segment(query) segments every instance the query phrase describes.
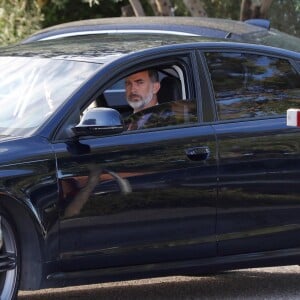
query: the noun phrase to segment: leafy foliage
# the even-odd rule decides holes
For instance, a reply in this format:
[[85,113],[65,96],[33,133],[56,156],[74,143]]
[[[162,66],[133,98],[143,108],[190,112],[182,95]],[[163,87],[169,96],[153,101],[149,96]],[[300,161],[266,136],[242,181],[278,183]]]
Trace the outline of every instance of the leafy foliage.
[[35,31],[40,28],[40,23],[42,20],[42,15],[36,1],[16,0],[0,0],[0,44],[3,45],[14,43],[27,36]]
[[44,20],[41,27],[46,27],[61,23],[79,20],[96,18],[111,17],[119,17],[121,14],[121,7],[129,3],[127,1],[109,0],[53,0],[43,7],[42,11],[44,15]]
[[269,18],[271,21],[271,26],[277,29],[290,34],[300,37],[300,0],[274,0],[269,12]]
[[237,2],[238,1],[226,0],[201,0],[204,4],[207,14],[209,17],[222,18],[227,18],[237,20],[239,19],[240,9],[240,5],[241,1]]
[[[129,5],[129,0],[0,0],[0,44],[3,45],[16,42],[35,31],[42,28],[66,22],[85,19],[111,17],[117,17],[122,15],[122,7]],[[274,0],[267,15],[271,21],[271,26],[289,34],[300,36],[300,0]],[[239,20],[241,1],[223,0],[197,0],[202,2],[209,17],[234,19]],[[174,10],[174,14],[180,16],[190,15],[182,0],[171,0]],[[148,0],[140,0],[146,15],[152,15],[154,14]]]
[[[270,19],[272,27],[284,32],[300,37],[300,0],[273,0],[272,4],[268,13],[268,18]],[[204,5],[206,12],[209,17],[220,18],[226,18],[235,20],[239,20],[240,14],[240,7],[241,1],[223,0],[201,0]],[[175,13],[177,15],[188,15],[186,8],[182,4],[182,0],[173,0],[172,2],[175,8],[176,8]]]

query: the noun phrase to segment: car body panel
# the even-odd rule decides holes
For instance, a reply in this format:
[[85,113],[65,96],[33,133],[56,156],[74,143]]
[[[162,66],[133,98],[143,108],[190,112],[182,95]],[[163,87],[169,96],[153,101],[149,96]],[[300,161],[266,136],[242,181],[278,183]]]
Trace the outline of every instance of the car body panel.
[[[95,267],[110,267],[158,262],[215,255],[215,215],[216,187],[216,164],[214,135],[211,127],[179,129],[174,132],[165,131],[142,133],[132,135],[81,141],[79,145],[67,145],[67,152],[62,144],[54,145],[56,149],[64,148],[61,155],[57,149],[59,180],[63,190],[69,190],[72,186],[72,191],[61,200],[66,206],[61,214],[61,255],[66,261],[66,268],[75,269],[78,265],[73,260],[83,261],[86,253],[90,254],[85,266],[90,264]],[[208,160],[191,162],[184,152],[189,148],[208,146],[212,154]],[[90,198],[84,200],[82,195],[90,186],[95,186]],[[72,239],[74,230],[78,235],[77,240]],[[82,156],[76,153],[82,148]],[[181,195],[192,195],[188,198]]]
[[300,209],[299,170],[297,164],[299,160],[299,153],[297,149],[299,142],[295,137],[299,134],[295,129],[287,128],[285,118],[258,121],[246,121],[230,123],[222,123],[214,126],[218,137],[219,153],[219,186],[217,232],[218,236],[218,255],[226,255],[273,250],[296,247],[300,247],[298,237],[300,228],[299,207]]
[[[3,136],[0,145],[0,205],[11,213],[17,225],[24,225],[20,220],[30,220],[35,225],[28,228],[37,232],[39,237],[33,253],[43,252],[38,261],[30,260],[23,262],[24,269],[33,263],[41,267],[41,272],[37,275],[40,282],[34,284],[23,274],[22,286],[33,288],[88,283],[104,280],[113,280],[173,274],[188,274],[245,267],[298,263],[300,259],[298,232],[300,223],[299,211],[299,128],[288,128],[284,114],[278,114],[221,120],[212,83],[213,79],[205,54],[209,52],[241,53],[266,55],[285,59],[299,73],[300,53],[274,47],[192,36],[124,35],[121,39],[118,35],[70,37],[2,48],[1,57],[35,57],[68,61],[95,64],[95,72],[83,79],[67,98],[37,130],[26,136]],[[133,72],[154,66],[167,74],[171,68],[185,87],[186,98],[178,101],[194,101],[197,107],[196,116],[192,122],[171,124],[137,130],[77,136],[73,128],[78,125],[87,108],[115,84]],[[21,244],[31,246],[28,234],[21,237]],[[295,103],[300,98],[295,87]]]
[[58,211],[58,184],[57,180],[55,156],[51,146],[47,140],[37,137],[32,137],[28,138],[15,138],[0,142],[1,162],[0,172],[1,176],[1,183],[0,187],[1,199],[5,199],[6,203],[3,203],[5,207],[12,205],[7,201],[15,201],[23,207],[26,213],[30,215],[40,238],[47,246],[43,249],[45,257],[49,260],[53,260],[57,258],[58,252],[58,242],[57,237],[58,229],[57,225]]
[[117,34],[121,36],[125,34],[141,35],[143,36],[160,35],[164,36],[168,35],[204,37],[227,39],[233,41],[243,41],[248,43],[263,44],[276,47],[284,48],[300,52],[299,38],[290,35],[269,27],[271,23],[267,20],[253,19],[245,21],[245,22],[227,19],[200,17],[187,17],[175,16],[177,17],[160,16],[144,17],[131,17],[107,18],[84,20],[66,23],[57,25],[40,30],[22,41],[21,43],[25,43],[70,37]]
[[268,31],[264,28],[245,23],[229,20],[223,20],[212,18],[184,17],[170,17],[166,16],[162,17],[147,17],[129,17],[107,18],[84,20],[66,23],[46,28],[32,35],[23,41],[21,42],[24,43],[46,40],[71,36],[78,36],[83,34],[118,33],[133,33],[150,34],[157,33],[166,34],[188,35],[207,36],[219,38],[224,38],[230,33],[237,37],[243,35],[260,32],[266,32]]

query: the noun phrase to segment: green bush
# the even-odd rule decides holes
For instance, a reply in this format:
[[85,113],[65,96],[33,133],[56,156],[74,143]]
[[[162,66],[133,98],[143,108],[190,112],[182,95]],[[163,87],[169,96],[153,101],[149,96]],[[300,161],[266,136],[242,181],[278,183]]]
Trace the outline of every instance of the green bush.
[[42,19],[42,15],[38,5],[36,1],[32,0],[0,0],[0,45],[3,46],[9,44],[15,43],[39,29],[40,29]]

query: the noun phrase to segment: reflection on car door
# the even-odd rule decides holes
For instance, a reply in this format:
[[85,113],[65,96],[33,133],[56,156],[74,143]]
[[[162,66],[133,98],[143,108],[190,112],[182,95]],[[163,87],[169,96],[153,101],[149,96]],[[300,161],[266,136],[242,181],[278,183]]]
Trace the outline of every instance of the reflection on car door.
[[[60,238],[61,255],[65,270],[75,270],[80,267],[91,268],[134,265],[148,263],[156,263],[212,256],[216,255],[215,232],[216,168],[216,145],[215,136],[211,126],[193,126],[189,128],[165,129],[149,132],[139,132],[114,136],[86,139],[76,142],[55,144],[58,162],[58,173],[61,190],[61,205]],[[210,155],[198,155],[203,149],[209,149]]]
[[228,123],[215,126],[218,137],[220,154],[219,190],[217,228],[219,242],[218,253],[222,255],[284,249],[300,246],[299,236],[300,232],[300,194],[299,181],[300,177],[299,166],[299,142],[297,138],[298,133],[286,128],[284,118],[264,120]]
[[299,130],[287,128],[285,114],[288,108],[293,107],[299,103],[300,95],[300,76],[288,60],[263,54],[237,53],[218,53],[214,52],[206,55],[214,89],[220,123],[214,126],[217,135],[220,161],[219,168],[219,188],[217,224],[218,244],[218,255],[224,255],[277,250],[296,247],[300,247],[300,211]]

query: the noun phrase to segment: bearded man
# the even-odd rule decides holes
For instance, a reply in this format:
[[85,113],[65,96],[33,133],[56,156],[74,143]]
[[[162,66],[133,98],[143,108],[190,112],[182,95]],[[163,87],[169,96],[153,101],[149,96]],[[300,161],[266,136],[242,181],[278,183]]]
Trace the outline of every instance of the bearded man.
[[157,93],[160,89],[160,85],[158,73],[156,70],[148,69],[150,70],[145,70],[132,74],[126,78],[125,82],[126,96],[128,103],[133,109],[135,113],[158,104]]

